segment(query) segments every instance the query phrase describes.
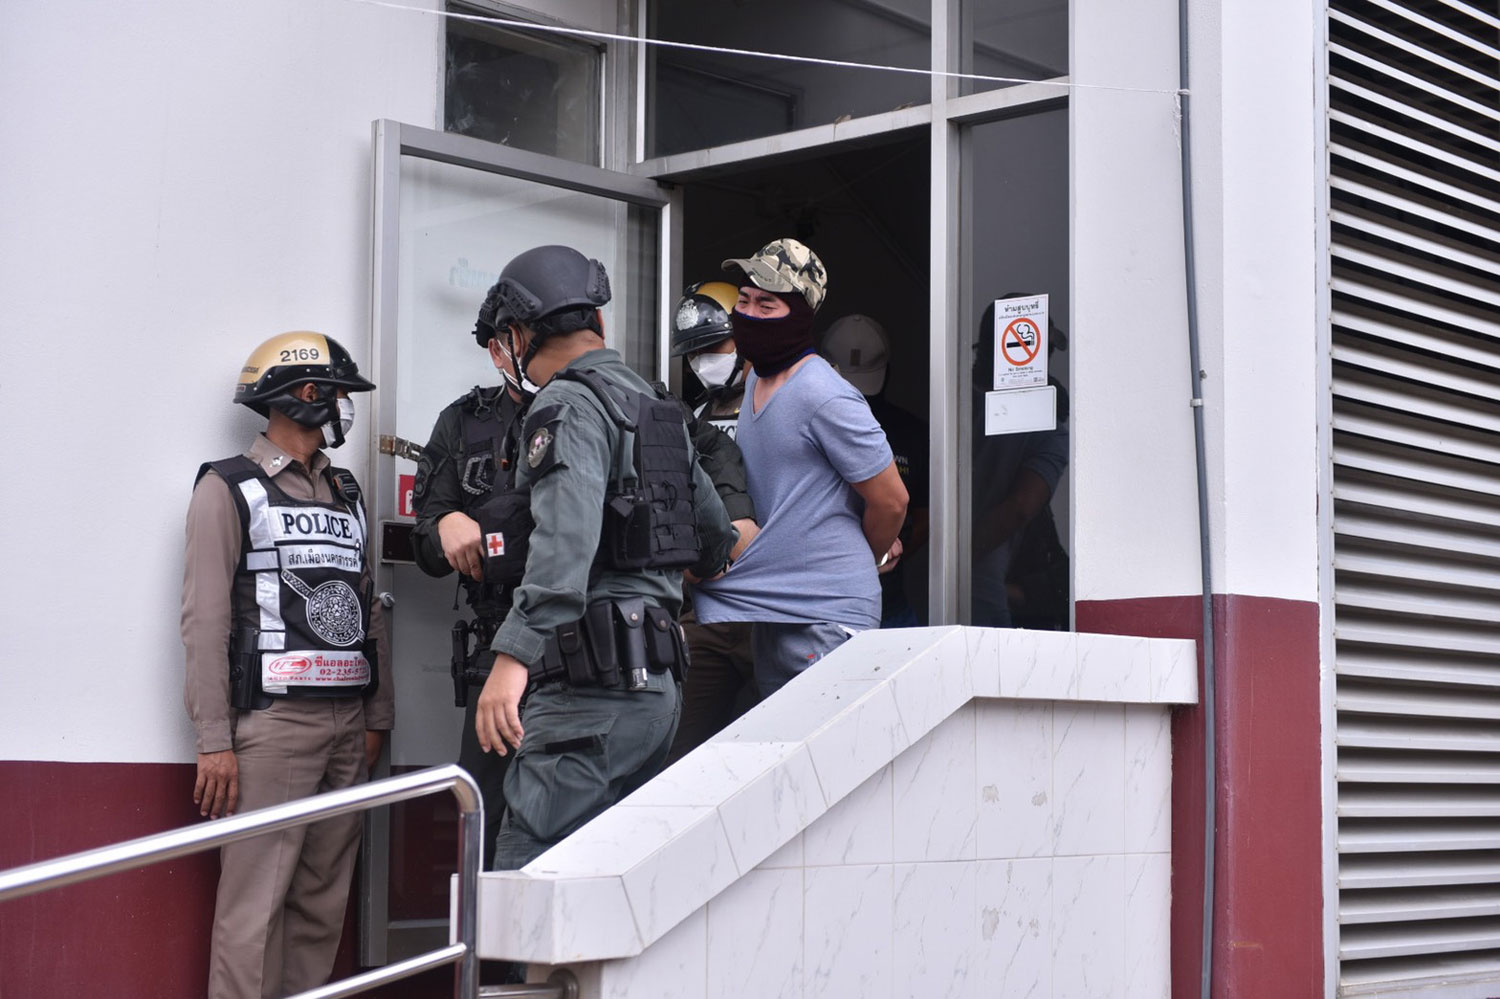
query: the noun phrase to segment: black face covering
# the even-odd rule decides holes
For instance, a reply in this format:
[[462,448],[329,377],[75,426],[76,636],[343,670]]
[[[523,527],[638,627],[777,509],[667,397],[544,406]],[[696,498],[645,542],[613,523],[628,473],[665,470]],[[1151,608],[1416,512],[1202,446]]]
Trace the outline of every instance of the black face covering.
[[783,371],[803,357],[816,351],[812,329],[814,313],[800,294],[777,295],[789,304],[791,311],[787,316],[771,319],[750,317],[737,311],[731,314],[732,331],[739,356],[749,361],[758,377],[767,377]]

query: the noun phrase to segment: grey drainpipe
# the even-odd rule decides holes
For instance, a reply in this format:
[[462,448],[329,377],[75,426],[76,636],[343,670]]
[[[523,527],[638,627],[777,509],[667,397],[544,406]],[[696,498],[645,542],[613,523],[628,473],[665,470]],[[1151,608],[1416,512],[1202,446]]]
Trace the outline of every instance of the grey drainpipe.
[[1204,681],[1201,700],[1204,716],[1204,762],[1205,784],[1201,999],[1212,999],[1215,898],[1217,765],[1216,744],[1215,621],[1211,567],[1211,545],[1200,340],[1197,303],[1190,120],[1189,45],[1188,0],[1178,0],[1179,24],[1179,78],[1181,117],[1180,141],[1183,230],[1187,318],[1191,373],[1198,505],[1199,517],[1202,596]]

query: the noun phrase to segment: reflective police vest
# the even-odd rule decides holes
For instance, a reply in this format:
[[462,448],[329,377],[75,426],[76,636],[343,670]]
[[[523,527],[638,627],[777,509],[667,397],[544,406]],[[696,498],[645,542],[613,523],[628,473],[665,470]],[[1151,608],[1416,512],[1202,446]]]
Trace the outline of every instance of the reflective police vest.
[[688,442],[683,406],[658,387],[657,397],[615,385],[593,369],[566,368],[556,376],[587,385],[622,434],[616,466],[606,492],[603,530],[599,557],[601,564],[613,570],[682,569],[696,565],[700,551],[693,500],[694,455]]
[[721,402],[730,395],[730,391],[717,391],[710,393],[708,398],[700,404],[693,414],[700,422],[705,422],[723,432],[733,441],[737,438],[738,419],[743,397],[743,385],[738,385],[732,412],[724,413],[712,413],[711,410],[723,408]]
[[701,409],[698,418],[724,433],[732,440],[737,439],[738,415],[728,416],[715,416],[703,417]]
[[[247,456],[238,456],[202,466],[199,478],[211,468],[229,484],[242,527],[242,552],[232,591],[235,634],[254,633],[259,670],[259,691],[266,696],[353,696],[373,689],[376,678],[366,646],[370,600],[364,584],[367,532],[359,491],[352,474],[342,469],[326,469],[335,496],[331,503],[291,499]],[[247,650],[235,650],[243,658]]]

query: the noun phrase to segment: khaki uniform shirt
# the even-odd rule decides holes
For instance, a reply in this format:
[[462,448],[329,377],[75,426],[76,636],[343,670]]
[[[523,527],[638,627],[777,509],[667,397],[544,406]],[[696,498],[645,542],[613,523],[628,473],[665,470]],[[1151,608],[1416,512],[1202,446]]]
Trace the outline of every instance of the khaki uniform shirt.
[[[185,704],[195,729],[197,753],[210,753],[232,749],[232,709],[229,691],[229,640],[233,625],[231,596],[242,549],[242,526],[228,483],[211,471],[198,482],[188,508],[181,622],[181,634],[186,653]],[[331,462],[321,450],[314,454],[310,470],[260,434],[246,454],[292,499],[332,502],[332,489],[324,472]],[[365,725],[368,730],[388,731],[394,724],[394,703],[388,640],[381,602],[374,600],[370,609],[370,631],[377,643],[379,679],[376,691],[365,699]],[[368,581],[369,567],[367,548],[365,574]]]

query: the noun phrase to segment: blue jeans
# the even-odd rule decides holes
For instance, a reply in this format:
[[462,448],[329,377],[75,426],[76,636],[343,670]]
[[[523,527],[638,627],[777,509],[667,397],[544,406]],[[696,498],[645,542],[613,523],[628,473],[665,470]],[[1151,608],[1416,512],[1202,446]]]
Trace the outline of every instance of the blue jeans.
[[794,677],[831,652],[857,633],[856,629],[828,622],[810,623],[786,622],[754,622],[751,627],[751,640],[753,667],[756,683],[762,698],[769,696]]

